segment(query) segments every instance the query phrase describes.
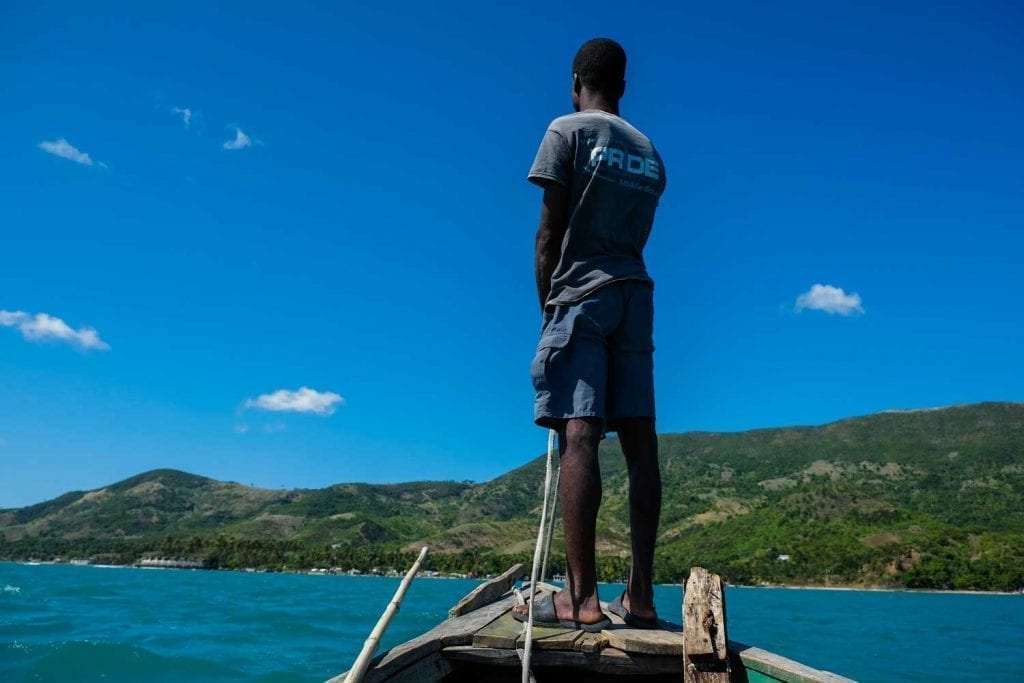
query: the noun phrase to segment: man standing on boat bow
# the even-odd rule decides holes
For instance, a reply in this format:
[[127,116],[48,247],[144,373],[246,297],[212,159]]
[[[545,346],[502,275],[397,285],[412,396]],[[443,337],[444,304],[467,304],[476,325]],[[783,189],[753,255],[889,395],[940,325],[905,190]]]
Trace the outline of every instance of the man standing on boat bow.
[[[536,395],[535,423],[558,432],[561,470],[559,486],[567,560],[566,587],[552,596],[538,596],[534,611],[535,624],[598,630],[608,624],[599,602],[595,561],[596,520],[602,494],[597,446],[606,432],[617,431],[628,468],[632,564],[626,591],[608,606],[632,626],[651,628],[657,626],[653,600],[653,558],[661,501],[653,383],[653,282],[648,275],[642,255],[665,184],[664,163],[648,138],[619,116],[619,103],[625,88],[626,53],[617,42],[599,37],[582,45],[573,62],[572,100],[575,113],[557,118],[548,126],[528,179],[544,189],[540,222],[536,237],[535,272],[544,325],[531,370]],[[513,616],[525,621],[528,608],[516,607]]]

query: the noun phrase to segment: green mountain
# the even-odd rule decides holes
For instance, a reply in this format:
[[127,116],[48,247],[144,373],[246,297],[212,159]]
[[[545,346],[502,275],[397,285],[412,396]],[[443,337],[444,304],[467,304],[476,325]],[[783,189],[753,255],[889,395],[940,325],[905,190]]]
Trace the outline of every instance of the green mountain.
[[[988,403],[927,410],[886,412],[815,427],[795,427],[722,434],[697,432],[660,437],[664,492],[657,565],[658,581],[680,580],[692,564],[707,566],[731,581],[1015,590],[1024,586],[1024,403]],[[531,552],[538,519],[544,469],[543,456],[489,482],[419,482],[385,485],[341,484],[318,490],[273,491],[218,481],[173,470],[154,470],[97,490],[71,492],[50,501],[18,509],[0,510],[0,558],[93,557],[102,561],[129,562],[146,555],[200,558],[221,567],[402,567],[421,543],[432,546],[431,565],[438,570],[492,572]],[[599,520],[598,550],[603,579],[618,580],[628,571],[627,479],[617,441],[609,438],[600,449],[605,494]]]

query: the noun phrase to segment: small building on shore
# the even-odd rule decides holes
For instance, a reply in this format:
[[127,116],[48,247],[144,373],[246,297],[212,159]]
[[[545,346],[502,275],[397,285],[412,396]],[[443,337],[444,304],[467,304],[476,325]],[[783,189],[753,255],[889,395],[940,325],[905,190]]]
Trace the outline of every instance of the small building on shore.
[[211,567],[208,562],[204,560],[196,560],[177,558],[142,558],[135,564],[139,567],[158,568],[200,569],[207,569]]

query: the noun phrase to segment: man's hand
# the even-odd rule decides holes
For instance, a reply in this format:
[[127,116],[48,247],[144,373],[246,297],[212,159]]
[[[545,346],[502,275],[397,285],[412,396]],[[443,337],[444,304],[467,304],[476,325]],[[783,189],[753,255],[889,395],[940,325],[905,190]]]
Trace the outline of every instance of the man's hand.
[[540,305],[542,314],[551,290],[551,278],[560,259],[562,243],[567,227],[569,203],[569,189],[553,180],[545,185],[540,219],[535,241],[535,275]]

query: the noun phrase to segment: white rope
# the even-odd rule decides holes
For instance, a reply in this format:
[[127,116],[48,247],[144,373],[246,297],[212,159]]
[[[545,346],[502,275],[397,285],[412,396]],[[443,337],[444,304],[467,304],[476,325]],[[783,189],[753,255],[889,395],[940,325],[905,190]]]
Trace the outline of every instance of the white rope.
[[556,512],[558,499],[558,490],[560,475],[560,465],[555,471],[555,477],[551,495],[551,508],[548,520],[546,541],[539,581],[543,582],[548,576],[548,570],[551,547],[555,523],[557,518]]
[[541,562],[542,551],[544,543],[552,476],[552,463],[555,435],[555,430],[549,430],[543,503],[541,518],[533,560],[530,585],[530,599],[528,607],[528,617],[524,625],[524,650],[517,650],[522,661],[522,683],[535,683],[530,667],[532,648],[532,636],[536,590]]

